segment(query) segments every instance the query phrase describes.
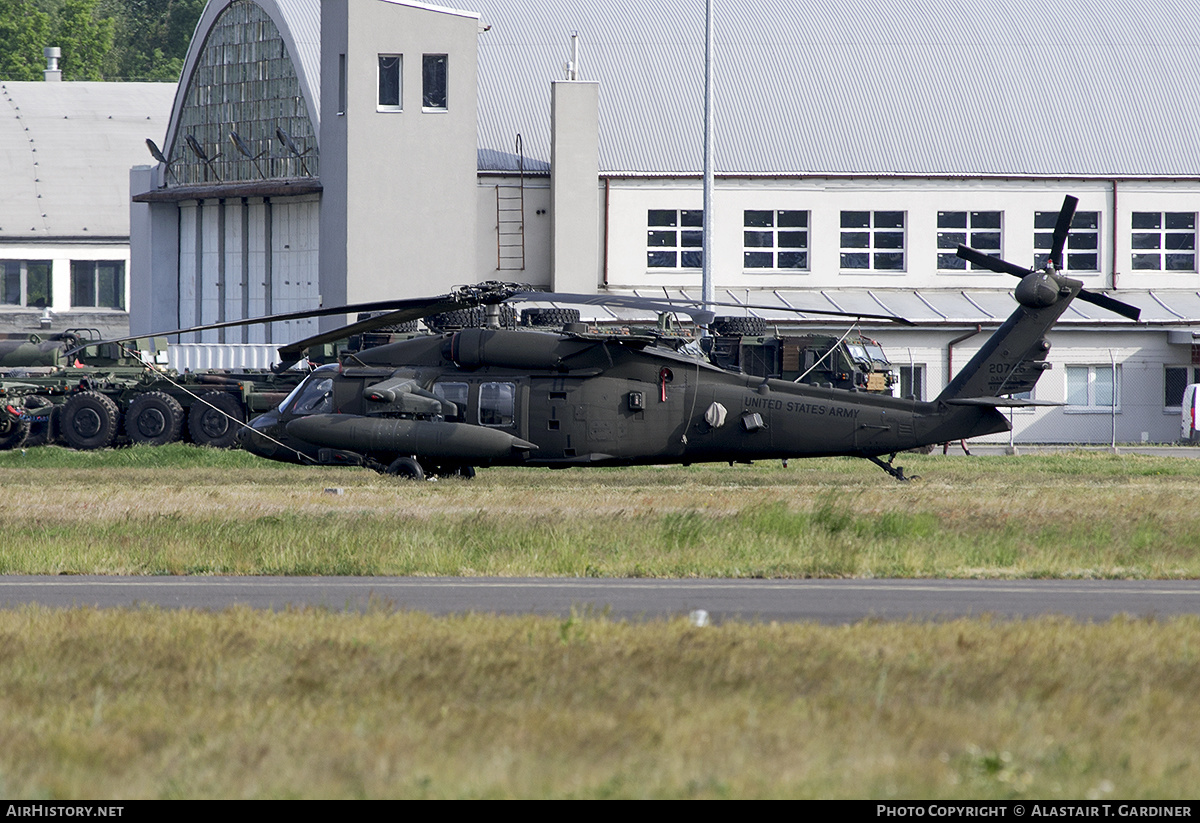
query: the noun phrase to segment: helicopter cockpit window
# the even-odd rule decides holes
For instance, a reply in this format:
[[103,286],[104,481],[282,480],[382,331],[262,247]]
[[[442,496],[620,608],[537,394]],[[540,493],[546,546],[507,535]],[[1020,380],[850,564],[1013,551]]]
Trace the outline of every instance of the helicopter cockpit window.
[[298,387],[280,407],[280,412],[289,412],[296,415],[328,414],[333,412],[333,374],[321,374],[319,370]]
[[516,388],[514,383],[482,383],[480,387],[479,402],[479,421],[481,425],[497,427],[509,427],[515,424],[515,402]]
[[468,402],[468,384],[456,382],[438,382],[433,387],[433,394],[442,400],[454,403],[457,408],[457,414],[452,417],[447,415],[445,419],[449,422],[465,422],[465,415]]

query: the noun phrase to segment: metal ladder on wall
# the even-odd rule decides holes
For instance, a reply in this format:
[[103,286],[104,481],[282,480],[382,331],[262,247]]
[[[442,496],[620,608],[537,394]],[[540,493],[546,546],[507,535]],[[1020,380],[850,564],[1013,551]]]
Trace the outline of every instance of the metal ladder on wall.
[[497,233],[497,271],[525,270],[524,193],[524,161],[521,135],[519,133],[516,137],[516,152],[518,159],[518,185],[496,185]]

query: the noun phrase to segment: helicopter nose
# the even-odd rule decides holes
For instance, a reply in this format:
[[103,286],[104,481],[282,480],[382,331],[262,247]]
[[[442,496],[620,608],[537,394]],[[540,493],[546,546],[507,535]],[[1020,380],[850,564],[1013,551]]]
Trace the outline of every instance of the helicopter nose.
[[241,429],[237,438],[241,448],[259,456],[269,458],[274,457],[281,447],[278,442],[283,434],[283,429],[277,412],[272,411],[262,414],[250,421],[249,427]]

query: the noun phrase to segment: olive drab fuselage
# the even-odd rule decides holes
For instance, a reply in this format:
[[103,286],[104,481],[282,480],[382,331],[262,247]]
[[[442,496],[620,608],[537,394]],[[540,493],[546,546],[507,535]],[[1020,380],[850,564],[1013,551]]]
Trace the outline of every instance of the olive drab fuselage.
[[[308,462],[387,464],[409,450],[398,429],[417,435],[418,422],[428,427],[477,427],[512,439],[504,449],[482,447],[478,455],[412,448],[411,455],[426,462],[557,467],[731,461],[835,455],[875,456],[973,434],[1007,430],[1006,417],[989,408],[947,408],[938,404],[733,373],[649,340],[619,336],[471,328],[447,335],[415,338],[364,351],[315,372],[280,408],[256,419],[242,446],[270,458]],[[410,404],[407,409],[393,401],[394,389],[371,391],[383,385],[402,385],[452,405]],[[313,387],[319,401],[304,399]]]

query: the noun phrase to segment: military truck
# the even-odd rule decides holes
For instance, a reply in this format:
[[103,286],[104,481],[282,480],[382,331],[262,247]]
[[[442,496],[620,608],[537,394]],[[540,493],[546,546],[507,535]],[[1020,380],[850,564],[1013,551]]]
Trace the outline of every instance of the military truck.
[[73,353],[79,343],[100,338],[87,330],[72,330],[38,339],[0,341],[0,356],[6,360],[0,368],[0,450],[58,441],[75,449],[95,449],[125,443],[161,445],[183,439],[198,444],[221,448],[233,446],[241,422],[280,403],[307,373],[299,371],[209,371],[180,373],[147,364],[147,357],[137,358],[129,349],[113,344],[95,344]]

